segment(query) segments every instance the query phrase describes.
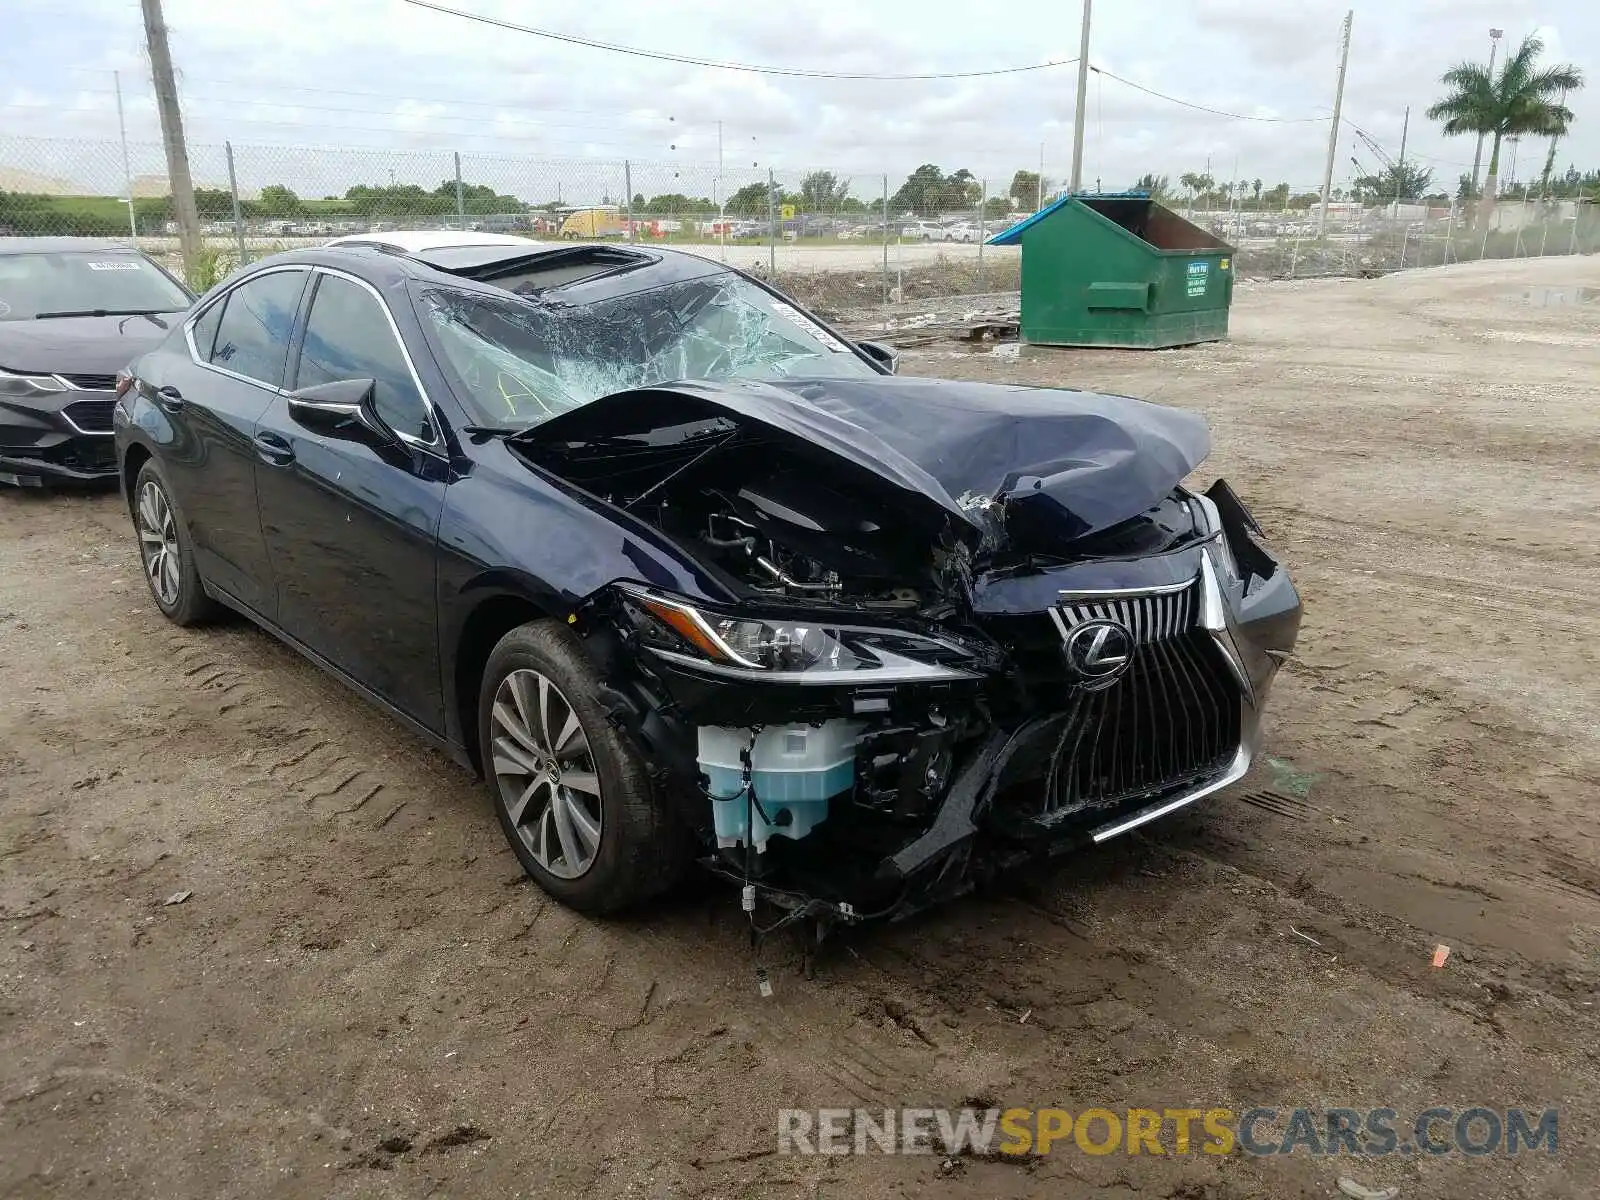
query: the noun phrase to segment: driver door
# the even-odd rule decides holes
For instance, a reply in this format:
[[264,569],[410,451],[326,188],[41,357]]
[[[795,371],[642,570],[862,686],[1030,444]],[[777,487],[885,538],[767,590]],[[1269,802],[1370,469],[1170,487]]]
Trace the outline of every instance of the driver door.
[[393,436],[377,435],[353,422],[333,433],[300,422],[291,412],[287,396],[279,395],[258,420],[257,492],[262,533],[271,559],[279,625],[289,634],[426,728],[442,733],[443,721],[437,630],[435,539],[449,473],[439,427],[383,298],[373,286],[341,272],[317,268],[299,354],[289,365],[288,390],[348,379],[375,379],[374,406]]

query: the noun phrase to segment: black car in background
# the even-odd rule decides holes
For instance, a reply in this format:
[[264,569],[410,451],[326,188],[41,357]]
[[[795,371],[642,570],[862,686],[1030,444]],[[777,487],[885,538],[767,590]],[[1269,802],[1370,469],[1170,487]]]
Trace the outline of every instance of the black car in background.
[[16,238],[0,238],[0,483],[27,486],[111,482],[117,476],[111,422],[115,375],[136,357],[162,342],[194,299],[191,293],[154,261],[131,247],[79,238]]
[[173,622],[194,624],[223,604],[250,617],[484,775],[510,846],[545,890],[583,911],[608,911],[658,893],[694,858],[793,918],[845,921],[903,914],[1030,856],[1108,839],[1187,805],[1244,776],[1259,750],[1261,705],[1299,626],[1300,600],[1249,514],[1221,481],[1201,495],[1182,485],[1210,448],[1203,421],[1179,410],[1093,393],[894,377],[886,350],[852,343],[770,287],[717,263],[662,248],[532,245],[401,250],[349,246],[276,255],[212,291],[125,380],[115,415],[121,473],[154,601]]

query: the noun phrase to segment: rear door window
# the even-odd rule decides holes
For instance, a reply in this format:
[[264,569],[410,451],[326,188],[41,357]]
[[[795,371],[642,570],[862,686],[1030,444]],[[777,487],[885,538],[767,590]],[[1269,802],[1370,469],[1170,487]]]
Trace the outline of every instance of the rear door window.
[[[287,352],[306,272],[302,270],[268,272],[238,285],[227,295],[208,360],[214,365],[275,388],[282,385]],[[204,353],[197,324],[195,345]]]

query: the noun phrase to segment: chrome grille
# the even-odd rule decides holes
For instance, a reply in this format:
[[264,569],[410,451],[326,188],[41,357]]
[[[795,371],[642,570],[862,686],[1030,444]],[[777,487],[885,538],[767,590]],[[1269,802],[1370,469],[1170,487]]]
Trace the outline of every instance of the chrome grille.
[[61,373],[59,377],[77,388],[84,390],[97,390],[110,391],[114,390],[116,382],[116,374]]
[[1119,622],[1131,631],[1136,646],[1143,646],[1171,640],[1189,631],[1195,623],[1198,588],[1192,581],[1180,589],[1162,593],[1080,600],[1058,607],[1063,635],[1079,624],[1092,619],[1111,619]]
[[84,433],[101,433],[110,434],[113,430],[113,411],[115,400],[82,400],[64,406],[62,412],[75,428]]
[[1121,621],[1133,634],[1134,649],[1128,671],[1108,689],[1076,692],[1062,723],[1045,792],[1043,816],[1053,820],[1086,810],[1108,808],[1216,777],[1233,759],[1241,738],[1241,696],[1210,635],[1198,625],[1199,588],[1193,584],[1168,593],[1078,600],[1057,609],[1058,626],[1066,630],[1092,618]]

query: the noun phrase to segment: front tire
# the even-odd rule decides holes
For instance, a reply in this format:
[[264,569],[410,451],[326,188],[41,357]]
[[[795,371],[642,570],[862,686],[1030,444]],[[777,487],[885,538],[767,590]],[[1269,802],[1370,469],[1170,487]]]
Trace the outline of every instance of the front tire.
[[576,638],[560,624],[540,620],[513,629],[491,651],[480,690],[478,715],[485,779],[505,836],[527,874],[554,898],[579,911],[595,914],[614,912],[657,895],[676,881],[689,857],[682,830],[656,801],[644,760],[632,742],[607,719],[596,696],[601,681]]
[[184,519],[159,468],[152,459],[142,466],[135,480],[133,514],[146,583],[159,610],[173,623],[186,628],[215,617],[218,608],[206,592],[194,560],[192,546]]

